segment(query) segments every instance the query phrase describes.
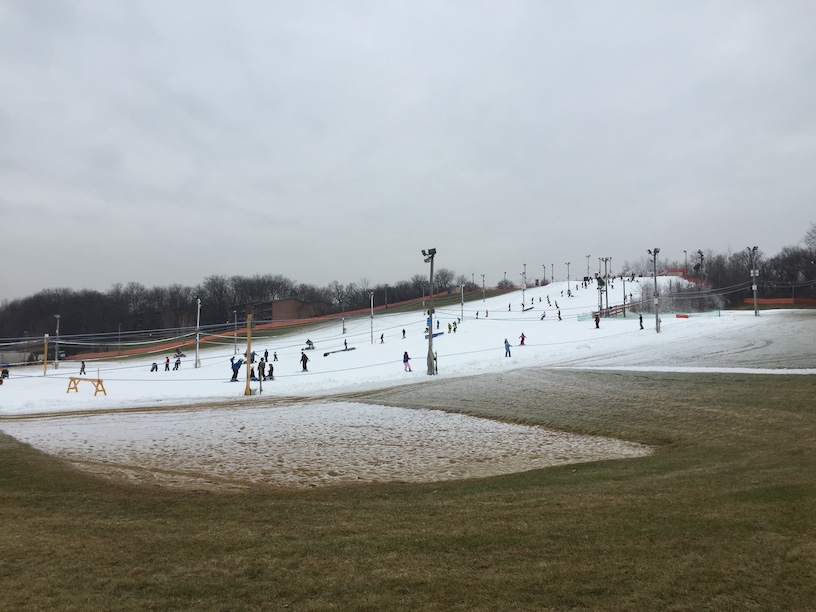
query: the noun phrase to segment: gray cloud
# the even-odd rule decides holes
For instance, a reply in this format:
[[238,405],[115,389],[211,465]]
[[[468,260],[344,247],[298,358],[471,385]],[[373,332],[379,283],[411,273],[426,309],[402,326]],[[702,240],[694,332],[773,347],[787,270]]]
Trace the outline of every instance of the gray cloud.
[[[586,254],[634,261],[655,245],[669,258],[683,259],[683,249],[740,249],[757,243],[768,254],[799,241],[814,217],[816,129],[814,10],[809,2],[517,2],[313,2],[6,2],[0,9],[0,233],[5,252],[29,254],[0,277],[0,299],[19,297],[46,287],[107,288],[114,282],[195,284],[209,274],[279,273],[303,282],[390,282],[426,272],[419,249],[435,246],[439,265],[495,283],[507,271],[556,264],[556,276],[565,276],[564,261],[586,262]],[[46,245],[58,245],[63,255],[56,260]]]

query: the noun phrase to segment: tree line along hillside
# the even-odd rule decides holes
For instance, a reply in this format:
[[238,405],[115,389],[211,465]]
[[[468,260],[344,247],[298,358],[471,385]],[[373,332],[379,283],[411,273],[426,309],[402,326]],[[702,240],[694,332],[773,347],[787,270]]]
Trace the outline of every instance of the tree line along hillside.
[[[371,285],[366,278],[356,283],[343,284],[333,280],[325,288],[296,282],[282,275],[259,274],[254,276],[210,276],[197,286],[173,285],[148,288],[138,283],[116,284],[106,292],[92,290],[48,289],[27,297],[4,302],[0,307],[0,337],[7,339],[32,338],[55,332],[55,315],[60,314],[61,335],[112,333],[142,330],[160,330],[195,326],[197,313],[196,298],[201,299],[200,322],[202,326],[232,323],[237,307],[289,298],[326,305],[329,312],[337,313],[368,308],[372,298],[375,307],[424,297],[429,291],[427,276],[419,275],[391,284]],[[759,271],[758,292],[762,298],[816,298],[816,224],[812,224],[804,239],[804,247],[785,247],[774,257],[766,257],[761,251],[752,249],[725,253],[690,251],[683,260],[657,259],[657,274],[674,273],[695,280],[695,291],[716,295],[716,305],[706,301],[707,307],[741,307],[746,297],[752,297],[750,271],[752,266]],[[483,289],[472,279],[443,268],[434,274],[434,292],[443,292],[464,286],[466,293]],[[650,277],[653,273],[653,259],[645,256],[636,262],[625,262],[619,274],[624,276]],[[494,286],[499,289],[512,288],[514,284],[504,279]]]

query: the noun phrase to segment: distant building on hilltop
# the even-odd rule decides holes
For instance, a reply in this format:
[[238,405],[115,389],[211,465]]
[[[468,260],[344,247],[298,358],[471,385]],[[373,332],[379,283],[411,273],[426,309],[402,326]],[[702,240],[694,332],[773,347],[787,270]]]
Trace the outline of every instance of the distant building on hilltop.
[[319,301],[309,302],[294,298],[236,305],[230,309],[236,311],[239,321],[246,320],[247,314],[252,313],[254,322],[265,321],[287,321],[326,316],[330,311],[330,306],[327,302]]

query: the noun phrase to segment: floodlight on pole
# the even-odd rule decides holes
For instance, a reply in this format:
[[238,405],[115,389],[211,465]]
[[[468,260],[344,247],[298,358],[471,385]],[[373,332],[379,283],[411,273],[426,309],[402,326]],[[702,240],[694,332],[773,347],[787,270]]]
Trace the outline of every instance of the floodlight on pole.
[[587,260],[587,278],[589,278],[590,274],[590,259],[591,255],[588,255],[586,256]]
[[567,276],[568,290],[569,288],[570,278],[570,274],[569,267],[571,262],[565,262],[565,263],[567,267]]
[[238,354],[237,339],[237,310],[233,310],[234,318],[234,354],[236,355]]
[[684,275],[688,277],[688,255],[687,250],[684,250]]
[[483,294],[483,303],[485,300],[485,274],[481,274],[482,278]]
[[195,296],[197,305],[196,333],[195,346],[195,368],[200,368],[201,364],[199,355],[200,335],[200,320],[201,300],[199,296]]
[[434,314],[433,299],[434,292],[433,287],[433,275],[434,259],[436,252],[435,247],[427,250],[422,249],[422,254],[424,258],[424,262],[430,264],[430,285],[429,298],[430,304],[428,312],[427,323],[428,338],[429,342],[428,346],[427,365],[427,375],[435,375],[435,361],[433,351],[433,316]]
[[655,314],[656,332],[660,333],[659,303],[657,281],[657,257],[660,250],[659,248],[647,249],[648,253],[653,256],[653,268],[654,290],[654,300]]
[[757,297],[758,281],[758,275],[759,271],[756,265],[756,253],[759,247],[755,246],[753,247],[747,247],[748,249],[750,261],[750,271],[752,283],[754,310],[755,316],[758,316],[758,301]]

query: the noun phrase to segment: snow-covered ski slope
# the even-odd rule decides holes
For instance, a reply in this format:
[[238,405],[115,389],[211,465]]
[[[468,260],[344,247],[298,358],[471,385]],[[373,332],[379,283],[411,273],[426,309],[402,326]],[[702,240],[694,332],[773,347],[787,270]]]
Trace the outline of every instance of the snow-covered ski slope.
[[[595,285],[583,288],[573,280],[524,290],[493,298],[437,309],[435,319],[444,333],[432,341],[437,357],[438,377],[459,377],[514,368],[599,368],[674,371],[723,371],[816,374],[816,355],[812,347],[816,332],[816,310],[763,310],[757,318],[752,311],[702,313],[679,319],[675,313],[661,313],[661,332],[656,334],[654,314],[644,315],[641,331],[637,315],[601,319],[599,330],[589,315],[597,308],[598,294]],[[377,312],[372,320],[368,315],[345,319],[346,333],[340,320],[322,322],[273,339],[253,338],[252,349],[258,353],[277,351],[279,361],[272,363],[276,380],[263,382],[262,395],[305,398],[404,384],[421,384],[427,380],[426,314],[419,310],[407,313]],[[44,375],[42,366],[13,368],[11,376],[0,388],[0,416],[46,412],[197,403],[245,397],[245,375],[242,367],[239,383],[230,383],[230,360],[235,351],[229,336],[219,348],[202,347],[200,368],[194,368],[194,354],[189,349],[179,371],[164,372],[164,354],[140,358],[87,362],[87,376],[103,378],[107,394],[94,397],[91,383],[80,383],[78,392],[66,393],[69,376],[79,374],[78,362],[64,362]],[[316,349],[309,352],[308,372],[301,372],[300,355],[307,338],[314,342]],[[609,290],[609,306],[622,302],[624,288],[619,280]],[[640,295],[638,280],[626,284],[626,294]],[[405,372],[402,362],[403,352],[409,352],[413,372]],[[511,357],[505,357],[504,338],[512,344]],[[448,333],[448,324],[457,323],[457,333]],[[153,361],[159,362],[159,372],[149,372]],[[354,351],[342,351],[345,339]],[[659,278],[661,285],[677,278]],[[519,346],[521,333],[525,335],[525,346]],[[251,384],[257,395],[258,381]]]

